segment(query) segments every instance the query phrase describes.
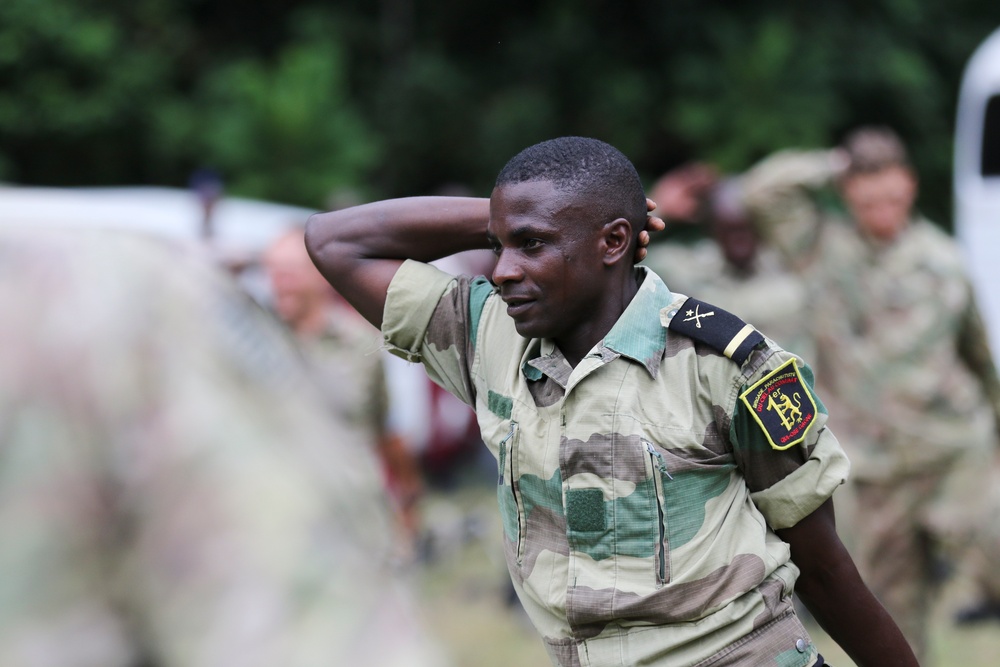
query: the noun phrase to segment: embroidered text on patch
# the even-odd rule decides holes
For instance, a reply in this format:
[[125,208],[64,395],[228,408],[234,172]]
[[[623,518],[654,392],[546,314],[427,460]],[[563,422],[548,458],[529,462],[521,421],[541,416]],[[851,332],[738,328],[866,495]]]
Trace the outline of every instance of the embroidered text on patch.
[[764,432],[773,449],[784,450],[802,442],[815,419],[817,411],[815,401],[802,379],[795,359],[790,359],[742,393],[740,397]]

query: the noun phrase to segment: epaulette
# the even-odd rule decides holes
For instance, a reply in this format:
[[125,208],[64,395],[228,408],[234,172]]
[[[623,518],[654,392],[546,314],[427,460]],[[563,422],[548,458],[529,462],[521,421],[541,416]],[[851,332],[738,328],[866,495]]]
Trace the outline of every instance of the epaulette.
[[742,366],[754,348],[765,342],[764,337],[751,325],[729,312],[694,298],[688,298],[672,317],[667,328],[712,347]]

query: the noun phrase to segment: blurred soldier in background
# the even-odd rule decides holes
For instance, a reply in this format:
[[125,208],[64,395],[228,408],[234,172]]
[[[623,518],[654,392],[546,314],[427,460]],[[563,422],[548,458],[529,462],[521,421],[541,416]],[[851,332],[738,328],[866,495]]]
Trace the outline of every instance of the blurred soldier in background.
[[688,294],[732,312],[787,349],[811,361],[816,357],[808,324],[809,300],[805,284],[800,276],[788,270],[778,252],[762,243],[742,199],[741,178],[716,179],[714,170],[706,165],[689,165],[664,175],[655,185],[652,196],[666,220],[684,223],[702,222],[709,237],[693,243],[666,242],[651,245],[644,263],[661,276],[672,291]]
[[410,548],[419,528],[417,505],[422,489],[421,477],[416,459],[401,438],[388,428],[389,403],[380,334],[336,293],[314,266],[305,249],[303,229],[296,226],[277,238],[265,252],[263,262],[270,284],[274,310],[294,333],[300,344],[308,365],[330,410],[349,432],[350,440],[358,446],[368,445],[382,457],[386,482],[408,542],[404,547]]
[[[951,238],[913,211],[918,182],[900,139],[885,128],[861,128],[848,136],[842,149],[818,152],[781,152],[761,162],[744,177],[744,196],[768,243],[782,251],[788,264],[807,279],[817,304],[812,319],[818,349],[817,378],[831,407],[831,423],[851,457],[857,510],[847,523],[863,575],[925,660],[928,613],[936,578],[933,569],[935,544],[943,542],[960,543],[983,518],[960,493],[981,495],[985,487],[963,478],[988,460],[990,447],[996,442],[1000,399],[1000,388],[959,250]],[[843,206],[823,206],[821,187],[836,184]]]
[[226,275],[207,262],[143,237],[105,232],[16,230],[0,229],[0,571],[0,663],[6,667],[104,667],[390,665],[437,666],[442,659],[421,633],[389,564],[392,529],[371,450],[359,446],[328,418],[287,339]]

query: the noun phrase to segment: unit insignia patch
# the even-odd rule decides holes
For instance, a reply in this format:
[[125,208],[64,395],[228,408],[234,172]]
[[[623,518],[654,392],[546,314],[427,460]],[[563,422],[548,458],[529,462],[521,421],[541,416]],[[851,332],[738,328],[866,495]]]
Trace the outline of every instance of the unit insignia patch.
[[778,450],[784,450],[802,442],[816,417],[817,406],[800,373],[795,359],[790,359],[742,393],[740,397],[766,436],[771,446]]

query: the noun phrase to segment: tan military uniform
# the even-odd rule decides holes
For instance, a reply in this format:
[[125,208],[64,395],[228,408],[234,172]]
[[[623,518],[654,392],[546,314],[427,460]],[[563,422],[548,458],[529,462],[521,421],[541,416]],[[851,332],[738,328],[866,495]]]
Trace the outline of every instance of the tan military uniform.
[[327,317],[327,325],[317,337],[303,341],[303,349],[316,379],[322,390],[322,394],[332,413],[342,418],[346,426],[357,432],[359,437],[374,447],[385,431],[389,405],[384,366],[382,358],[381,339],[378,330],[355,314],[334,309]]
[[811,363],[816,355],[809,324],[813,308],[813,301],[805,283],[799,275],[788,270],[776,251],[766,247],[760,248],[751,271],[738,272],[726,261],[717,243],[712,240],[703,240],[691,245],[663,243],[650,246],[645,264],[660,276],[671,290],[697,297],[737,315],[783,347]]
[[[453,278],[430,266],[410,261],[402,265],[389,288],[383,331],[392,350],[406,358],[422,361],[433,378],[475,408],[484,440],[497,460],[498,490],[508,568],[521,601],[542,636],[554,664],[568,666],[653,665],[812,665],[817,651],[793,612],[790,595],[798,572],[773,530],[792,526],[822,504],[845,478],[848,463],[834,436],[825,428],[826,414],[809,389],[811,374],[800,362],[747,327],[726,347],[736,361],[672,328],[684,326],[712,331],[725,314],[670,293],[659,278],[645,269],[641,287],[618,322],[596,348],[573,369],[551,341],[520,338],[495,289],[484,279]],[[785,397],[785,407],[767,410],[768,401]]]
[[[965,475],[980,466],[996,438],[1000,396],[983,328],[959,251],[952,240],[924,219],[915,218],[894,242],[879,243],[863,235],[851,220],[818,206],[814,192],[831,180],[833,169],[829,154],[783,152],[756,166],[744,180],[747,201],[767,238],[810,283],[818,301],[813,325],[819,349],[818,380],[828,390],[833,423],[852,459],[858,511],[848,523],[866,581],[890,611],[919,654],[924,648],[931,579],[927,538],[947,524],[952,533],[977,521],[976,502],[955,504],[946,491],[957,473]],[[963,482],[965,493],[983,487]]]
[[398,545],[400,558],[412,558],[413,541],[421,527],[417,504],[422,492],[421,474],[418,461],[403,439],[389,432],[389,398],[383,357],[382,342],[379,331],[346,306],[332,309],[326,319],[326,326],[316,337],[298,338],[310,372],[319,388],[321,397],[341,425],[346,436],[359,446],[369,447],[381,457],[385,486],[403,532]]
[[328,418],[284,333],[221,272],[204,262],[148,239],[104,232],[68,232],[0,229],[0,572],[0,665],[7,667],[126,667],[139,664],[167,667],[366,665],[437,666],[442,660],[415,623],[410,604],[389,563],[391,529],[371,451],[354,445]]

